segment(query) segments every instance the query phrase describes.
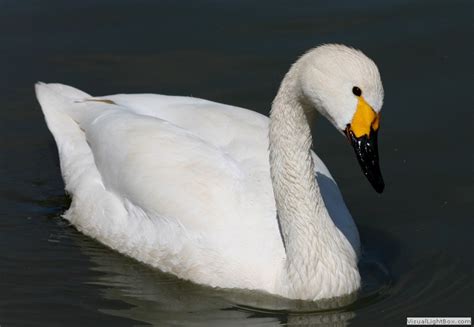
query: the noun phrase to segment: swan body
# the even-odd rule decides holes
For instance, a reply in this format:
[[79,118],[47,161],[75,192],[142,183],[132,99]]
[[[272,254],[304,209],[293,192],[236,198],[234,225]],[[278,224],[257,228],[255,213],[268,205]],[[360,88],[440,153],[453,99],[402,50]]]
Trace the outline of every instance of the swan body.
[[[95,97],[66,85],[37,83],[36,92],[49,128],[57,144],[66,191],[72,195],[72,203],[64,217],[85,234],[120,252],[161,270],[194,282],[215,287],[259,290],[294,299],[315,300],[348,294],[357,290],[361,284],[356,262],[360,246],[357,229],[327,168],[311,149],[311,137],[304,113],[308,106],[315,107],[337,125],[344,115],[333,115],[320,109],[326,101],[312,93],[311,81],[303,78],[300,70],[314,69],[314,55],[326,58],[323,49],[337,59],[341,51],[358,62],[372,62],[360,52],[343,46],[329,45],[317,48],[300,59],[288,73],[273,104],[270,118],[249,110],[195,98],[149,94],[123,94]],[[366,99],[379,112],[382,103],[378,96],[369,94]],[[353,115],[357,103],[347,104]],[[331,93],[318,90],[324,97]],[[307,94],[305,102],[297,100]]]

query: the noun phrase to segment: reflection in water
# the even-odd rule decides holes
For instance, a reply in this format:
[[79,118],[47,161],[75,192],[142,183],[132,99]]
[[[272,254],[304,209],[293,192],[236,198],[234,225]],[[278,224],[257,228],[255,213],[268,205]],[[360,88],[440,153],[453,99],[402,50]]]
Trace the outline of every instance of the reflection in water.
[[155,270],[106,248],[94,241],[75,232],[73,237],[84,254],[88,256],[96,267],[94,269],[103,273],[94,283],[104,287],[104,297],[110,300],[120,300],[133,306],[128,309],[100,309],[104,313],[156,325],[177,324],[214,326],[264,325],[279,325],[283,323],[291,325],[332,326],[346,326],[355,315],[354,310],[359,307],[367,305],[381,298],[389,282],[384,270],[377,264],[366,262],[361,265],[361,271],[364,277],[364,288],[360,294],[332,300],[316,302],[292,301],[266,294],[239,290],[223,290],[198,285]]
[[[244,292],[234,292],[215,289],[194,284],[154,270],[132,260],[116,254],[111,255],[108,250],[98,252],[93,241],[83,243],[89,245],[83,247],[85,253],[89,254],[92,260],[96,264],[98,270],[105,273],[98,281],[99,285],[108,286],[104,294],[108,299],[119,300],[132,304],[133,308],[123,311],[113,310],[105,311],[111,314],[153,324],[191,323],[196,324],[221,326],[225,321],[225,325],[240,325],[244,323],[277,325],[281,322],[292,322],[316,324],[330,322],[336,322],[343,326],[348,319],[352,317],[353,313],[337,312],[332,312],[325,314],[318,314],[286,315],[278,311],[292,309],[296,311],[302,307],[305,311],[315,311],[320,309],[316,306],[312,307],[301,303],[295,303],[267,295]],[[258,311],[251,308],[267,307],[266,310]]]

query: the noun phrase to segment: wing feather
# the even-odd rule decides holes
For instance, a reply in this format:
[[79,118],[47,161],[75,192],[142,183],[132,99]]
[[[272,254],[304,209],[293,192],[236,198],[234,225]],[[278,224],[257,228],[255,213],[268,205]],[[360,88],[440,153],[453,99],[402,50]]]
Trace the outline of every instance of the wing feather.
[[[102,178],[105,188],[124,197],[153,216],[178,218],[184,226],[198,231],[204,220],[214,223],[219,222],[233,218],[228,212],[238,208],[241,202],[240,196],[243,192],[242,175],[238,163],[223,151],[190,132],[162,119],[130,113],[118,107],[105,104],[97,104],[98,109],[93,111],[89,103],[88,108],[92,113],[83,116],[79,123],[80,127],[84,130],[86,139],[91,149],[98,170]],[[211,207],[213,212],[208,212]]]

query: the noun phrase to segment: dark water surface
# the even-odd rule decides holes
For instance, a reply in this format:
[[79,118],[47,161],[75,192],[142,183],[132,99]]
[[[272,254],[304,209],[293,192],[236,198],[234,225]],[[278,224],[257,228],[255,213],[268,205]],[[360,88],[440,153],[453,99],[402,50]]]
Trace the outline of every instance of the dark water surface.
[[[276,1],[34,1],[0,0],[0,326],[100,326],[163,325],[306,325],[403,326],[407,316],[472,316],[474,304],[473,285],[473,102],[473,1],[327,1],[282,2]],[[33,83],[39,80],[69,84],[94,94],[147,92],[195,96],[245,107],[267,114],[280,81],[292,62],[307,49],[325,42],[340,42],[360,48],[376,61],[380,69],[386,92],[380,139],[381,163],[387,186],[383,195],[377,195],[363,177],[348,143],[322,118],[315,125],[315,148],[337,180],[360,231],[365,254],[360,264],[365,286],[356,302],[334,308],[262,298],[254,295],[214,290],[184,282],[150,269],[116,253],[79,233],[59,217],[69,204],[63,190],[55,146],[33,94]]]

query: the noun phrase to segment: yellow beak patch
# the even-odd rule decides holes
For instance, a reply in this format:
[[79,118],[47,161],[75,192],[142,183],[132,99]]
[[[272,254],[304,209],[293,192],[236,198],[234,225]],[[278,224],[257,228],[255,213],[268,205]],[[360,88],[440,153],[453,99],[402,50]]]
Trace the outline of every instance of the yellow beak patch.
[[379,127],[380,119],[380,113],[378,114],[372,109],[370,105],[366,102],[362,96],[358,96],[358,101],[357,108],[350,125],[351,130],[357,138],[361,137],[365,135],[369,136],[371,128],[375,131],[377,131]]

